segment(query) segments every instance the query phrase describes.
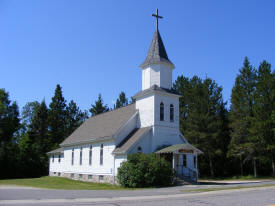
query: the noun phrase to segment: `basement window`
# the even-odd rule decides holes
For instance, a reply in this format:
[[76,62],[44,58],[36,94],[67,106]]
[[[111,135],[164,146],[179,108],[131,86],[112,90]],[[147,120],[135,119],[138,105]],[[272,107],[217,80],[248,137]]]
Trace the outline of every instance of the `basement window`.
[[91,180],[92,179],[92,175],[88,175],[88,179]]
[[79,174],[79,178],[82,179],[83,178],[83,174]]
[[103,181],[104,178],[103,175],[99,175],[99,180],[102,181]]

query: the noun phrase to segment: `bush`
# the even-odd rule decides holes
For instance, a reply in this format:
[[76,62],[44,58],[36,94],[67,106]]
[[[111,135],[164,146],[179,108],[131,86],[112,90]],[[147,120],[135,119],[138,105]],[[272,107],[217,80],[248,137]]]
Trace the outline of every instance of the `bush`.
[[173,179],[174,175],[171,165],[172,164],[168,162],[163,158],[158,157],[154,154],[148,154],[139,153],[133,154],[128,155],[127,161],[122,163],[121,167],[118,170],[118,181],[121,186],[134,188],[139,187],[167,186],[172,184]]

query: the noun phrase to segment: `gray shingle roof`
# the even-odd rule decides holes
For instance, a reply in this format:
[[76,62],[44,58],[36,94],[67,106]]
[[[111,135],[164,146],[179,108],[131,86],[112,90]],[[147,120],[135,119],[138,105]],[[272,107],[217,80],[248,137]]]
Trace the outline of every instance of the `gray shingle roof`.
[[158,30],[156,30],[154,34],[153,39],[150,46],[147,56],[145,60],[140,66],[142,68],[143,68],[152,64],[153,64],[162,63],[160,62],[166,63],[172,66],[173,69],[174,67],[174,65],[169,59],[166,52],[162,39]]
[[144,134],[148,132],[151,128],[152,127],[144,127],[142,128],[137,128],[132,131],[116,148],[113,152],[115,154],[125,154],[137,141],[141,139]]
[[62,154],[64,152],[64,148],[58,148],[56,149],[51,151],[47,153],[48,155],[55,154]]
[[149,88],[141,91],[134,95],[133,98],[136,99],[138,97],[146,95],[152,93],[154,91],[158,91],[167,93],[171,94],[180,95],[176,90],[172,89],[170,89],[162,88],[156,85],[154,85]]
[[94,140],[100,139],[104,140],[105,139],[112,138],[115,133],[137,112],[135,105],[136,104],[132,104],[127,106],[101,114],[91,117],[87,120],[67,138],[60,144],[61,146],[70,145],[87,142]]
[[177,144],[170,146],[167,147],[155,152],[155,153],[159,154],[164,153],[171,153],[176,152],[181,149],[184,150],[188,151],[190,150],[194,152],[197,152],[198,154],[202,154],[203,152],[190,144],[186,143],[188,144]]

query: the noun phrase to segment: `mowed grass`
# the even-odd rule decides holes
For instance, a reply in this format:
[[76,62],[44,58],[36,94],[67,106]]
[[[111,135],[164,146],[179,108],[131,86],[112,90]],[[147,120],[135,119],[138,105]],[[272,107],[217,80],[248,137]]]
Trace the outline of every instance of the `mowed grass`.
[[14,185],[32,187],[40,188],[53,189],[75,190],[125,190],[126,188],[121,187],[121,186],[103,183],[97,183],[87,182],[60,177],[52,177],[47,176],[43,177],[37,178],[17,179],[14,179],[0,180],[0,185]]
[[254,188],[262,188],[271,187],[275,187],[275,184],[270,184],[266,185],[262,185],[248,186],[238,186],[228,187],[212,188],[203,188],[199,189],[185,190],[179,190],[182,192],[207,192],[212,191],[229,190],[243,189]]
[[249,180],[275,180],[275,177],[269,176],[257,177],[255,178],[254,176],[250,175],[246,176],[237,176],[229,177],[219,178],[203,177],[198,179],[203,180],[212,180],[210,181],[215,180],[213,181],[218,180],[227,180],[231,181],[230,180],[234,181]]

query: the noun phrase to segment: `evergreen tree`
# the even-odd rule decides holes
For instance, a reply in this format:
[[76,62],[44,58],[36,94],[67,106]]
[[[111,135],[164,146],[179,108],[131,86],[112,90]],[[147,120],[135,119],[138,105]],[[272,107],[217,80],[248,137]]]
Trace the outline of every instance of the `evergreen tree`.
[[80,109],[72,99],[66,109],[67,113],[67,119],[66,117],[67,123],[66,136],[68,136],[77,128],[88,118],[88,115],[86,111],[84,112],[83,113]]
[[52,101],[49,106],[50,107],[48,120],[49,122],[49,127],[50,145],[52,149],[57,148],[60,143],[64,140],[66,133],[66,115],[67,117],[66,108],[66,101],[63,96],[61,86],[58,84],[56,87],[54,97],[53,95]]
[[17,148],[15,136],[16,131],[18,130],[20,125],[19,120],[19,114],[18,107],[16,103],[17,102],[11,102],[9,98],[9,94],[4,89],[0,89],[0,163],[1,167],[0,174],[0,178],[5,178],[9,177],[16,176],[16,170],[17,160],[15,155],[17,152]]
[[115,109],[126,106],[127,104],[128,106],[128,99],[126,98],[126,94],[123,92],[122,91],[119,95],[119,97],[116,101]]
[[46,175],[48,172],[48,158],[46,154],[51,148],[49,143],[48,122],[48,109],[46,104],[44,100],[43,100],[33,116],[27,138],[28,138],[26,144],[29,144],[27,148],[24,148],[29,150],[27,155],[28,155],[29,160],[32,160],[29,164],[33,166],[30,168],[36,168],[36,170],[32,172],[33,176]]
[[107,105],[104,105],[104,104],[101,94],[98,95],[98,100],[94,103],[96,104],[93,104],[90,110],[88,111],[90,111],[92,116],[93,116],[103,113],[107,111],[109,111],[109,109]]
[[28,128],[32,121],[34,115],[38,108],[39,108],[40,104],[38,101],[32,101],[34,102],[30,102],[26,103],[26,104],[23,108],[21,113],[21,117],[22,125],[23,127],[24,125],[25,129],[29,129]]
[[207,161],[209,166],[203,164],[204,169],[201,171],[210,171],[211,176],[214,176],[215,172],[220,166],[221,160],[225,158],[224,156],[223,150],[228,141],[227,119],[225,104],[222,98],[222,88],[217,85],[214,81],[208,78],[203,81],[195,75],[191,80],[180,75],[173,86],[182,96],[180,99],[180,125],[181,131],[188,141],[193,144],[204,152],[204,162]]
[[231,139],[228,156],[239,157],[240,159],[241,171],[241,175],[243,175],[243,162],[249,160],[253,160],[254,164],[254,174],[256,174],[256,149],[251,142],[251,122],[253,115],[253,108],[254,96],[256,88],[256,73],[255,69],[251,66],[249,61],[247,56],[244,61],[243,66],[240,70],[238,76],[236,77],[235,84],[232,90],[231,98],[230,115],[230,126],[232,130],[231,133]]
[[257,78],[256,89],[254,97],[252,122],[250,130],[251,134],[251,137],[249,141],[250,145],[254,148],[255,154],[256,157],[263,162],[269,161],[272,166],[273,174],[275,174],[274,162],[275,156],[275,137],[273,131],[275,125],[272,119],[272,112],[275,111],[275,77],[271,71],[271,65],[264,60],[260,65],[257,74]]

